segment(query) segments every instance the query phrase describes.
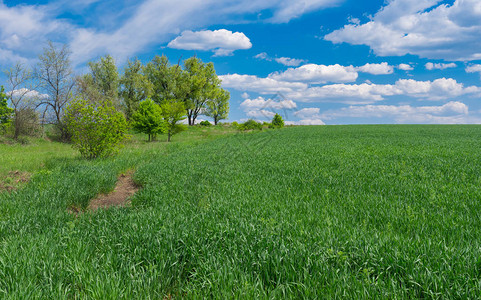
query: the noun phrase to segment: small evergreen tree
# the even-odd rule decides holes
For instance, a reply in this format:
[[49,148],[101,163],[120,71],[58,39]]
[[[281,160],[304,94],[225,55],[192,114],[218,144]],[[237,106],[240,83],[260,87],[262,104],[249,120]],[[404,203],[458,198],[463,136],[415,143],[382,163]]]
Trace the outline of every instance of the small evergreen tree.
[[276,113],[271,123],[271,128],[280,128],[284,127],[284,121],[282,117],[278,114]]
[[148,141],[154,141],[158,133],[166,132],[166,123],[163,118],[162,111],[159,105],[150,99],[144,100],[146,101],[141,102],[136,112],[132,116],[132,127],[137,131],[148,135]]

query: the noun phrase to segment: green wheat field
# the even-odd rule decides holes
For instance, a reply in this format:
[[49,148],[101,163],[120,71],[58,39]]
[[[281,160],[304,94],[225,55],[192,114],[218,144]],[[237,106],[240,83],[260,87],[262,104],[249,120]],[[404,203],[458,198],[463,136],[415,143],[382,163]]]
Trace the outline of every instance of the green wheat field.
[[[31,146],[0,145],[3,175],[18,162],[33,174],[29,182],[16,191],[0,193],[0,299],[168,299],[172,298],[311,299],[319,298],[372,299],[442,298],[457,299],[476,298],[481,296],[481,126],[358,125],[354,126],[301,126],[255,133],[223,132],[222,128],[181,133],[176,142],[147,144],[134,139],[114,158],[91,161],[80,159],[68,146],[54,143],[38,146],[48,153],[42,162],[35,154],[30,167],[26,157],[32,157]],[[74,214],[68,211],[71,206],[86,208],[91,198],[114,189],[119,174],[135,168],[134,179],[142,188],[132,197],[132,206]]]

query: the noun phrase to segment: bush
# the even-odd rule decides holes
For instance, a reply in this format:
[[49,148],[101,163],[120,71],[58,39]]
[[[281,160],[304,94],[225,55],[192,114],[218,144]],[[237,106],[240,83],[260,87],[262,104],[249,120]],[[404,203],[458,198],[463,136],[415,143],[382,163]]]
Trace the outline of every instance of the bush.
[[253,130],[262,130],[263,124],[261,123],[256,122],[255,120],[249,119],[249,120],[238,126],[238,129],[242,131]]
[[67,108],[64,120],[68,131],[71,136],[73,147],[79,150],[82,156],[91,159],[99,157],[105,157],[117,153],[122,146],[122,143],[127,137],[126,133],[128,128],[124,115],[116,110],[110,101],[106,101],[97,107],[83,99],[78,98],[73,100]]
[[278,114],[275,114],[271,123],[269,126],[269,128],[280,128],[284,127],[284,121],[282,117]]
[[238,129],[239,125],[238,122],[235,121],[231,123],[231,126],[234,128]]
[[155,140],[158,133],[167,132],[166,123],[163,118],[162,111],[159,105],[150,99],[148,99],[140,103],[138,110],[132,115],[132,127],[138,132],[144,133],[148,135],[149,142]]
[[206,126],[207,127],[213,125],[208,121],[207,120],[200,122],[199,125],[202,126]]

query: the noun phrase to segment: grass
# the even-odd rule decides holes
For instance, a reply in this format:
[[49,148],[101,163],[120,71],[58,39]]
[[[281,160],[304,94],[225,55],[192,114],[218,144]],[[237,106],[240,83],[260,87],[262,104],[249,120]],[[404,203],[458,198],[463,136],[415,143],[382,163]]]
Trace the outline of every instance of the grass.
[[[39,171],[25,188],[9,194],[0,194],[0,294],[2,298],[156,299],[165,297],[188,298],[478,298],[481,291],[481,201],[481,126],[320,126],[316,127],[295,127],[253,134],[224,135],[220,132],[200,131],[187,133],[170,146],[133,144],[122,151],[117,158],[94,161],[62,159],[47,171]],[[138,168],[134,179],[144,187],[134,198],[130,208],[117,208],[73,216],[66,209],[73,204],[84,208],[97,193],[111,190],[119,173],[131,167]],[[201,142],[205,132],[209,134],[209,142]]]

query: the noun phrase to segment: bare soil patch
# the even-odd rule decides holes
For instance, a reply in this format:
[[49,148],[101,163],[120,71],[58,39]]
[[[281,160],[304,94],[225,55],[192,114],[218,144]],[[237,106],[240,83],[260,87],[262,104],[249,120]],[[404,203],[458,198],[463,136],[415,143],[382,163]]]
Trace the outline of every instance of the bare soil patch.
[[30,180],[31,174],[27,172],[18,171],[18,170],[16,171],[12,171],[8,172],[6,176],[4,178],[0,178],[0,192],[7,191],[7,192],[11,192],[17,189],[22,185],[26,183]]
[[89,210],[94,211],[100,208],[107,208],[115,206],[118,207],[126,206],[130,204],[129,198],[138,191],[140,187],[132,180],[132,170],[126,173],[121,175],[118,180],[114,191],[108,194],[100,195],[96,198],[91,201],[88,207]]

